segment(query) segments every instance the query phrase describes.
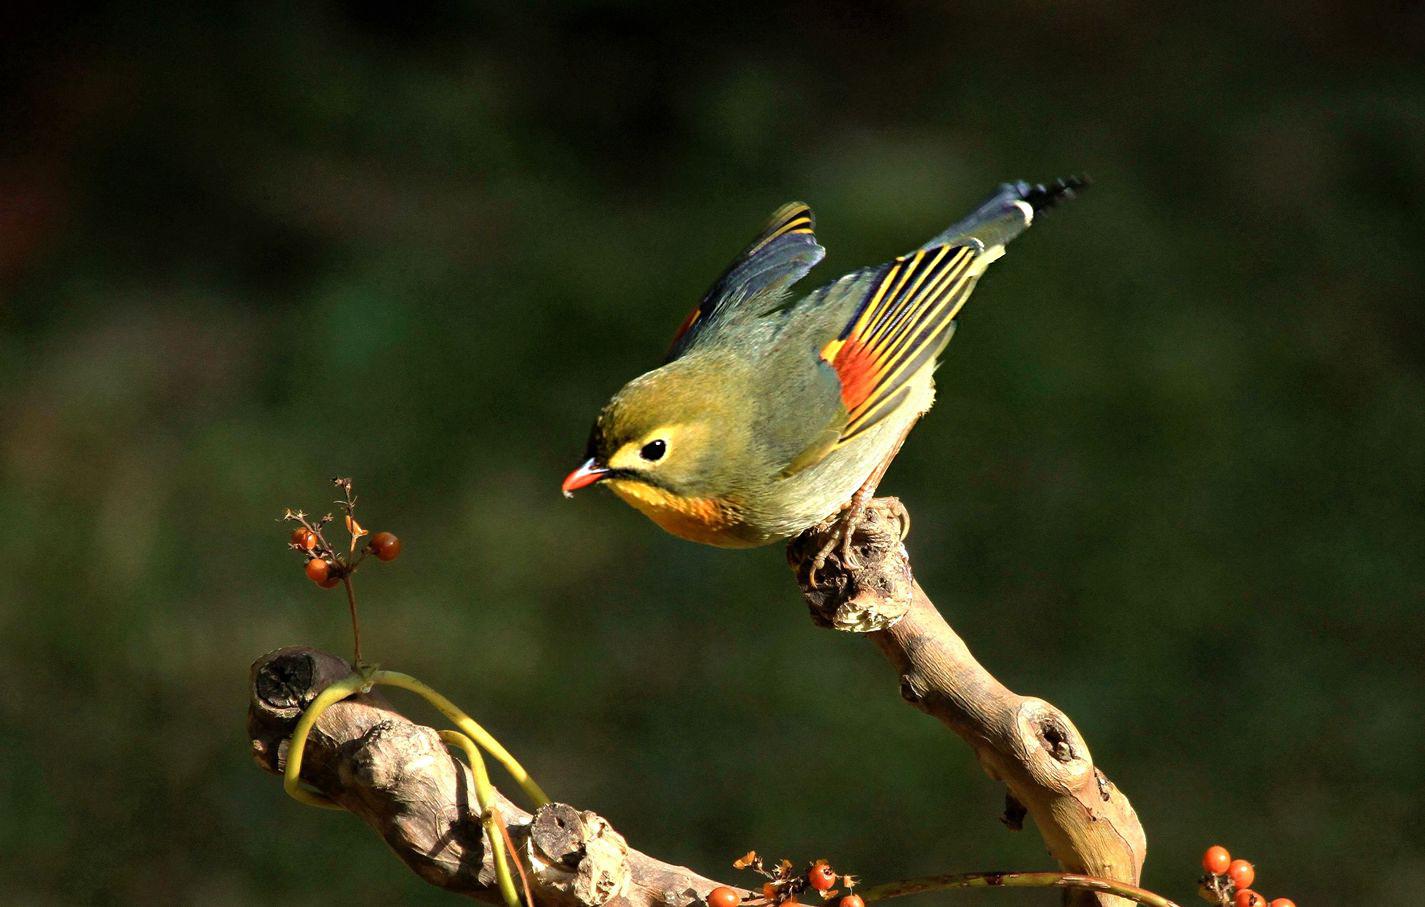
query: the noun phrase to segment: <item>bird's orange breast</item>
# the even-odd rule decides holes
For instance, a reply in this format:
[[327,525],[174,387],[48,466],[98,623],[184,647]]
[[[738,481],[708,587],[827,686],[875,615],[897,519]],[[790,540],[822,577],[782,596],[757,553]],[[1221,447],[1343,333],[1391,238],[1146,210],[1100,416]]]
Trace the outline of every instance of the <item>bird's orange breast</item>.
[[623,479],[612,479],[605,483],[624,501],[647,516],[667,532],[690,541],[722,547],[749,547],[758,543],[747,541],[739,530],[742,524],[736,506],[725,500],[706,497],[684,497],[642,482]]

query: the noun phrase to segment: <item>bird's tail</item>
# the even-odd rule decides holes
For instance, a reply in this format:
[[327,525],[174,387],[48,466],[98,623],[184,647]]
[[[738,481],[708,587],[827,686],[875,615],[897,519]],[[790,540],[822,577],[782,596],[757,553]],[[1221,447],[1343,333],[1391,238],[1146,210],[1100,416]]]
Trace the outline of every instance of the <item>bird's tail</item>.
[[1029,227],[1038,213],[1075,197],[1091,184],[1086,174],[1057,179],[1049,184],[1032,184],[1022,181],[1001,184],[997,191],[971,214],[953,225],[922,247],[926,249],[942,245],[961,245],[976,239],[988,250],[1005,245]]

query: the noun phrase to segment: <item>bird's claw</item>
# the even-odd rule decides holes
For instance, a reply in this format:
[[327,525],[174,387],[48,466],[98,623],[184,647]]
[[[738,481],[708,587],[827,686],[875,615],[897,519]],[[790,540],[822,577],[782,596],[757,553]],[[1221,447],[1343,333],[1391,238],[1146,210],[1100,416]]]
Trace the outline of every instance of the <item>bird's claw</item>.
[[864,514],[864,507],[858,507],[853,504],[837,516],[827,531],[828,537],[816,554],[812,559],[808,577],[808,586],[817,586],[817,573],[825,564],[830,555],[839,548],[838,556],[843,568],[851,570],[859,570],[862,565],[854,550],[854,536]]
[[846,527],[843,533],[841,543],[841,561],[848,568],[854,570],[860,570],[861,564],[855,554],[853,544],[855,524],[853,523]]

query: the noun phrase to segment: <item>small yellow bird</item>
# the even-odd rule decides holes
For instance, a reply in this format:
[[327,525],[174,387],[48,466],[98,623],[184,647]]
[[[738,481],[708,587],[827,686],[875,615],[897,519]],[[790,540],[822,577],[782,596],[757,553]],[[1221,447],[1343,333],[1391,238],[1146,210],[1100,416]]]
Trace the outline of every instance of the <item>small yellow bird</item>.
[[955,319],[988,265],[1003,255],[1004,245],[1026,229],[1038,212],[1076,194],[1088,180],[1076,177],[1039,185],[1007,183],[973,213],[915,251],[880,266],[855,271],[797,300],[787,293],[825,254],[814,235],[813,212],[801,202],[784,205],[717,281],[679,328],[664,364],[630,381],[603,407],[589,438],[585,462],[564,479],[565,495],[600,481],[668,532],[692,541],[723,547],[753,547],[789,537],[839,514],[832,536],[814,561],[818,568],[840,538],[847,556],[852,531],[911,427],[934,401],[933,372],[956,327]]

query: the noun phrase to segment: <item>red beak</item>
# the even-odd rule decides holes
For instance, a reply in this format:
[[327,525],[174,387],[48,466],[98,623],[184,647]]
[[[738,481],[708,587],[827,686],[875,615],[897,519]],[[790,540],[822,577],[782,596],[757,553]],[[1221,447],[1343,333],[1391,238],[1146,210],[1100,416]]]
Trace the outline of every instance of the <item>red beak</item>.
[[609,472],[608,468],[598,463],[597,458],[590,458],[567,476],[562,483],[562,492],[567,497],[572,497],[572,492],[581,488],[594,484],[607,476]]

